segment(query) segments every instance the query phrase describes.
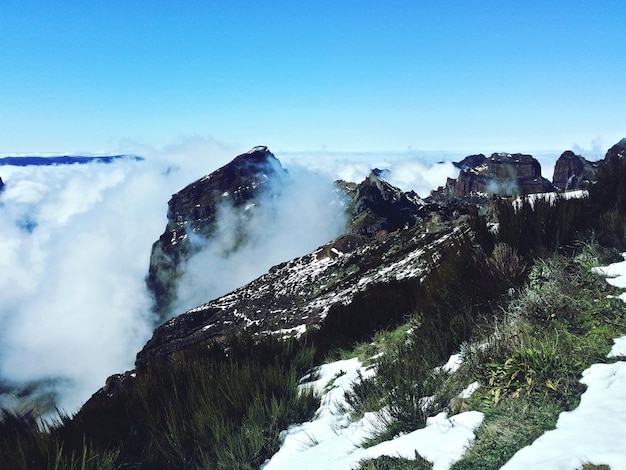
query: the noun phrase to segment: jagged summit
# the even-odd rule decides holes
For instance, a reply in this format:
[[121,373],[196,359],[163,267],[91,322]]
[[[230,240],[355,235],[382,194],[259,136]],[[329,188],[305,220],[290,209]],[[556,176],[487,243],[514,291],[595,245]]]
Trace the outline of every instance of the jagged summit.
[[457,168],[462,169],[460,170],[465,170],[477,167],[483,164],[487,157],[483,154],[479,154],[475,155],[471,155],[466,157],[459,162],[453,162],[453,165]]
[[511,154],[502,152],[493,154],[487,159],[482,154],[468,157],[454,165],[462,169],[457,180],[450,180],[447,184],[447,191],[458,197],[463,197],[475,194],[490,194],[511,195],[553,191],[553,185],[541,175],[541,165],[535,158],[530,155],[518,153]]
[[364,181],[357,185],[354,197],[352,215],[347,228],[348,234],[361,235],[369,238],[381,232],[392,232],[396,230],[411,227],[425,215],[424,203],[415,192],[404,192],[390,184],[380,177],[381,171],[373,170]]
[[599,162],[591,162],[580,156],[569,150],[562,153],[555,165],[553,176],[553,184],[557,189],[566,190],[586,189],[595,179]]
[[153,245],[147,284],[155,299],[155,310],[163,320],[176,296],[176,282],[182,273],[181,264],[198,250],[198,242],[210,239],[216,229],[215,222],[218,208],[225,203],[236,209],[241,209],[252,204],[261,204],[261,199],[278,193],[288,176],[287,172],[266,146],[258,146],[236,157],[228,164],[190,184],[172,196],[168,204],[168,220],[164,233]]

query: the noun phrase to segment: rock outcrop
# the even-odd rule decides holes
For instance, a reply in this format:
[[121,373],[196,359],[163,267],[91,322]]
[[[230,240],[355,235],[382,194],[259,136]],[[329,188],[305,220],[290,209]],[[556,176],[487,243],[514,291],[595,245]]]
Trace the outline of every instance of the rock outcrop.
[[479,166],[483,164],[487,158],[484,154],[478,154],[476,155],[471,155],[466,157],[459,162],[453,162],[453,165],[457,168],[464,170],[471,169]]
[[562,153],[555,165],[553,176],[553,183],[556,188],[562,190],[568,190],[587,189],[590,183],[594,181],[596,176],[598,166],[598,162],[591,162],[579,155],[574,154],[574,152],[568,150]]
[[609,160],[622,158],[626,158],[626,138],[623,138],[616,144],[611,147],[607,152],[605,156],[605,160]]
[[533,156],[524,154],[495,153],[486,159],[483,154],[469,156],[454,165],[462,170],[457,179],[448,179],[445,186],[441,187],[430,195],[432,199],[439,202],[448,201],[455,198],[465,198],[490,194],[505,196],[553,191],[554,187],[551,182],[541,175],[541,165]]
[[0,178],[0,192],[4,189],[5,183],[3,181],[1,177]]
[[[198,250],[202,243],[211,238],[216,229],[215,224],[218,208],[227,205],[239,211],[244,217],[246,207],[263,203],[262,199],[277,195],[288,174],[280,163],[266,147],[260,146],[236,157],[233,161],[210,174],[194,182],[172,196],[168,204],[168,222],[164,232],[153,245],[147,284],[155,299],[155,310],[163,320],[176,296],[176,283],[181,274],[181,265]],[[245,238],[245,233],[232,235]]]
[[345,235],[307,255],[273,267],[266,274],[226,295],[190,310],[170,320],[155,330],[152,337],[137,356],[136,365],[139,370],[155,358],[174,355],[179,351],[212,339],[218,339],[244,332],[252,334],[274,334],[285,336],[303,333],[307,327],[318,328],[331,314],[341,315],[341,309],[351,304],[355,298],[367,298],[369,292],[383,290],[387,296],[403,297],[407,282],[419,283],[422,278],[445,263],[444,251],[456,257],[461,247],[471,246],[472,231],[469,224],[454,223],[423,224],[363,243],[363,237]]
[[353,198],[347,230],[348,234],[364,236],[370,238],[381,232],[389,233],[400,229],[412,227],[426,215],[425,202],[414,192],[404,192],[388,183],[380,177],[381,172],[373,171],[364,181],[357,185],[352,196]]

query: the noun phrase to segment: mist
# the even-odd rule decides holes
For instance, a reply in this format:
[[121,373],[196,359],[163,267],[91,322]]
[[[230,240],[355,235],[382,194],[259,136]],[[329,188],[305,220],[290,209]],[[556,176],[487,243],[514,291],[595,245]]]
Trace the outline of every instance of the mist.
[[225,202],[218,206],[216,221],[217,230],[208,241],[193,239],[200,251],[188,260],[183,269],[184,275],[178,280],[177,301],[171,310],[175,315],[232,291],[263,274],[272,266],[309,253],[321,245],[345,232],[347,218],[345,212],[345,196],[335,189],[334,181],[295,165],[289,169],[289,178],[274,183],[275,187],[267,188],[257,204],[250,204],[242,211]]
[[[125,141],[123,151],[144,157],[144,161],[120,160],[110,164],[97,163],[36,167],[0,167],[0,175],[7,186],[0,195],[0,347],[0,404],[11,405],[19,401],[8,391],[29,388],[34,399],[50,395],[58,408],[72,414],[104,384],[108,376],[133,368],[135,355],[150,337],[156,320],[150,309],[152,301],[145,284],[152,244],[161,234],[166,226],[167,202],[172,194],[248,150],[224,145],[208,139],[194,138],[160,149]],[[457,173],[449,163],[367,155],[316,159],[294,154],[279,158],[290,175],[289,182],[280,188],[280,197],[262,199],[258,205],[250,207],[244,219],[227,204],[219,208],[217,237],[188,262],[179,290],[177,314],[226,293],[264,273],[270,266],[309,252],[340,234],[345,224],[341,197],[331,185],[338,178],[359,182],[374,167],[390,169],[387,180],[405,190],[413,189],[423,196]],[[239,230],[247,234],[234,251],[232,234]]]
[[358,183],[368,176],[372,169],[388,170],[384,176],[385,180],[405,191],[413,190],[422,198],[427,197],[433,189],[445,184],[447,177],[454,178],[458,176],[459,170],[453,166],[452,162],[460,160],[469,154],[461,152],[425,151],[407,151],[403,152],[372,152],[368,153],[334,152],[289,153],[282,154],[277,153],[277,157],[287,166],[296,164],[316,174],[322,174],[334,180],[340,179]]

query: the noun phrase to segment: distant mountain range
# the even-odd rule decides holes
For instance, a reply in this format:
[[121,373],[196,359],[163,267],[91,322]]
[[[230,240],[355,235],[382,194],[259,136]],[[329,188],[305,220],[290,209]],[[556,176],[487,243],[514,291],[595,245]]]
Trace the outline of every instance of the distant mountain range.
[[119,155],[89,156],[75,155],[36,156],[12,156],[0,157],[0,166],[43,166],[56,165],[79,164],[85,164],[93,162],[106,163],[110,163],[120,159],[129,159],[142,162],[143,158],[138,156],[121,154]]

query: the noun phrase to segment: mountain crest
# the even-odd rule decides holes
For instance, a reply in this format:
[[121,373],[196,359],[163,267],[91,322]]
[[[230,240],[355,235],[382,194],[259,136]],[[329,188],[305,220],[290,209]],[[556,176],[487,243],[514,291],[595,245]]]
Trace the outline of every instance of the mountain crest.
[[585,189],[589,186],[590,182],[594,181],[596,176],[598,166],[598,162],[591,162],[569,150],[562,153],[555,165],[553,176],[553,183],[557,189],[568,190]]
[[224,204],[237,208],[260,204],[262,198],[277,194],[288,176],[287,172],[266,146],[258,146],[245,153],[238,156],[229,163],[208,175],[190,184],[172,196],[168,204],[168,221],[164,232],[153,245],[147,284],[155,299],[155,310],[163,321],[168,314],[169,307],[176,298],[176,283],[181,274],[181,265],[199,249],[197,241],[210,239],[216,229],[216,218],[219,207]]

